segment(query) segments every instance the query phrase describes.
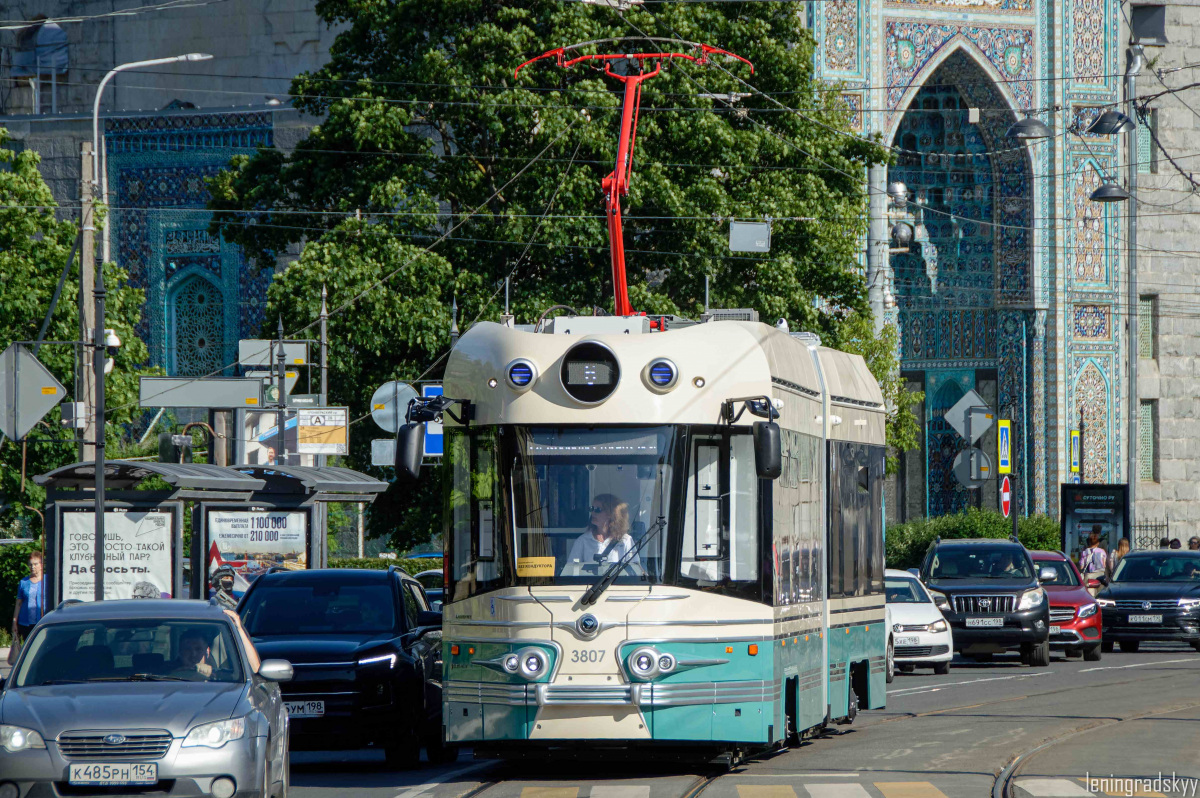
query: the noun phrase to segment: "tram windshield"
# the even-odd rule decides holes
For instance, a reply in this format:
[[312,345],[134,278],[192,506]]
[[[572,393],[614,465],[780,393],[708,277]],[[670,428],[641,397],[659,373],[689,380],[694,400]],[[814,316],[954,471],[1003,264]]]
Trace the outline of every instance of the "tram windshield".
[[661,426],[626,428],[514,428],[516,439],[511,462],[511,482],[516,575],[556,584],[591,584],[625,558],[617,583],[662,583],[665,567],[672,485],[679,458],[676,428]]

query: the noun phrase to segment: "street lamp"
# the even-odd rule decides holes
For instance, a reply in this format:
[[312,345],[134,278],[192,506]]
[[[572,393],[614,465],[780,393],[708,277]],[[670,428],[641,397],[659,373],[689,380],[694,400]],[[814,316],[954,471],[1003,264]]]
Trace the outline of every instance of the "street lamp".
[[1049,126],[1032,116],[1027,116],[1010,126],[1005,134],[1009,137],[1016,138],[1023,141],[1043,139],[1053,137],[1055,133]]
[[1108,203],[1125,201],[1130,199],[1130,193],[1115,181],[1106,179],[1104,183],[1097,188],[1090,194],[1089,199],[1094,202]]
[[[95,496],[94,501],[95,527],[93,550],[95,570],[94,589],[94,601],[104,600],[104,576],[105,448],[105,376],[108,370],[108,349],[112,341],[120,342],[113,332],[105,329],[105,299],[106,293],[103,276],[103,264],[109,260],[109,238],[107,224],[104,233],[103,258],[100,268],[96,269],[94,289],[95,322],[93,350],[93,363],[95,390],[94,412],[95,446]],[[99,113],[103,92],[109,81],[120,72],[140,68],[186,61],[191,62],[208,60],[213,57],[209,54],[191,53],[185,55],[127,63],[117,66],[106,74],[97,88],[93,109],[93,143],[92,156],[93,180],[100,175],[103,201],[107,204],[107,181],[104,175],[100,158]],[[91,206],[95,201],[89,195],[84,217],[89,225],[94,216]]]
[[1122,112],[1115,110],[1109,110],[1098,117],[1087,129],[1088,134],[1105,136],[1134,131],[1136,127],[1132,119]]

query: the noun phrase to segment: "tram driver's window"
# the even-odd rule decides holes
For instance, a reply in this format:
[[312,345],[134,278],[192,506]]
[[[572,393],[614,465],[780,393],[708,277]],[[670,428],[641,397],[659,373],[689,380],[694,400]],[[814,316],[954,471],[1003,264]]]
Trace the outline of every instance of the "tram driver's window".
[[758,577],[757,476],[754,468],[753,443],[750,435],[732,435],[724,441],[718,436],[696,438],[692,445],[687,486],[687,511],[685,515],[680,573],[684,579],[696,581],[698,587],[711,587],[730,582],[756,581]]

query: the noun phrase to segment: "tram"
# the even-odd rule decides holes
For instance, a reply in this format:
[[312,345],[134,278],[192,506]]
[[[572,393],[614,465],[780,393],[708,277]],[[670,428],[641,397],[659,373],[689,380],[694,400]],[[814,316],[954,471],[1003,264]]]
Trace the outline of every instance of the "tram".
[[880,390],[861,357],[821,346],[817,337],[753,321],[723,319],[748,313],[725,311],[703,322],[641,316],[558,316],[539,328],[480,322],[465,333],[449,355],[442,397],[415,401],[398,443],[398,465],[412,474],[419,468],[421,421],[440,412],[445,432],[444,724],[448,741],[502,756],[557,749],[660,745],[734,760],[754,751],[783,746],[831,723],[850,723],[858,709],[884,705],[887,636],[884,599],[883,504],[885,408]]

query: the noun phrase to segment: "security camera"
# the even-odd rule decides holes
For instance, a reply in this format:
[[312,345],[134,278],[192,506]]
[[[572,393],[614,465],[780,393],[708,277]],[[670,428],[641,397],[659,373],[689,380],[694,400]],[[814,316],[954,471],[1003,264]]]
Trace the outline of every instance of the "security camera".
[[105,339],[104,343],[106,348],[112,349],[119,348],[122,344],[121,340],[114,329],[106,328],[105,333]]
[[105,359],[104,372],[106,375],[111,374],[113,370],[115,365],[115,361],[111,356]]

